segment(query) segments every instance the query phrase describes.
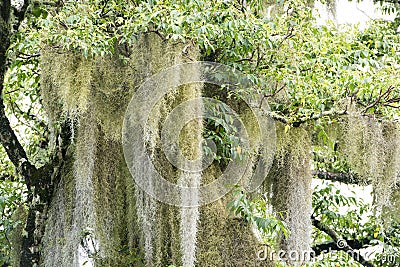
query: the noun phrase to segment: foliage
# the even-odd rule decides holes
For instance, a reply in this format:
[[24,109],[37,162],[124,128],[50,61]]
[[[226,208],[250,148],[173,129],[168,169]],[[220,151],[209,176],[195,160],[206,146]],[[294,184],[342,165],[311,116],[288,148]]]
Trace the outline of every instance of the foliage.
[[[270,100],[271,107],[278,114],[283,116],[291,123],[301,120],[307,120],[312,115],[331,110],[344,99],[351,98],[362,108],[377,101],[382,91],[392,87],[396,88],[386,97],[393,100],[399,93],[397,88],[400,82],[398,76],[399,38],[392,23],[383,21],[374,22],[367,30],[361,31],[349,26],[337,27],[333,24],[317,25],[308,6],[297,0],[286,1],[279,7],[283,11],[270,18],[264,15],[261,6],[251,1],[248,6],[238,7],[234,1],[173,1],[139,2],[134,5],[123,5],[123,1],[93,1],[89,4],[75,1],[67,2],[63,10],[43,20],[43,38],[45,42],[82,53],[87,56],[112,54],[117,43],[131,45],[142,33],[155,32],[163,39],[170,39],[180,42],[192,42],[199,46],[205,59],[224,63],[245,72],[266,96],[281,96]],[[365,111],[391,120],[398,115],[398,109],[385,105],[377,105]]]
[[19,225],[25,223],[21,221],[15,215],[15,211],[22,205],[24,205],[24,185],[20,183],[8,181],[0,181],[0,244],[0,265],[10,262],[11,254],[11,247],[17,245],[13,243],[12,233],[15,228]]
[[[332,183],[324,183],[316,187],[313,193],[313,216],[332,229],[339,234],[342,240],[352,241],[356,240],[361,243],[365,243],[362,250],[357,249],[355,252],[362,256],[369,256],[376,266],[393,266],[397,264],[399,260],[400,232],[397,222],[387,226],[375,216],[370,204],[364,203],[362,199],[355,197],[356,192],[352,191],[350,195],[346,195]],[[235,189],[233,194],[235,198],[227,207],[236,215],[255,225],[263,234],[264,242],[275,249],[277,248],[277,243],[282,234],[286,236],[290,234],[285,224],[274,216],[268,208],[268,203],[264,199],[256,198],[249,200],[245,192],[239,189]],[[312,260],[313,262],[312,266],[328,267],[329,266],[362,266],[343,251],[333,249]],[[312,233],[314,246],[327,243],[332,242],[332,238],[324,232],[314,227]],[[276,263],[283,266],[287,266],[283,263]],[[369,247],[369,250],[364,250]]]
[[[228,0],[206,1],[173,0],[159,1],[96,0],[92,1],[66,1],[62,7],[32,5],[28,18],[13,37],[13,44],[9,51],[9,62],[3,95],[15,130],[23,140],[23,144],[33,162],[39,167],[48,162],[50,132],[41,105],[39,56],[41,49],[51,46],[62,54],[64,50],[73,51],[86,57],[111,56],[117,52],[121,58],[128,56],[130,47],[141,35],[152,32],[158,34],[161,39],[198,47],[204,60],[220,62],[245,72],[269,102],[273,116],[285,122],[288,129],[309,121],[319,138],[325,139],[323,146],[314,146],[314,169],[344,173],[352,172],[349,164],[335,148],[336,143],[329,140],[327,128],[337,122],[335,114],[327,112],[342,110],[376,118],[380,120],[398,121],[400,117],[399,109],[400,89],[400,36],[396,31],[399,22],[374,21],[363,31],[351,26],[317,25],[309,6],[298,0],[279,1],[273,16],[266,16],[265,8],[260,1],[232,1]],[[384,253],[377,254],[375,261],[380,266],[390,265],[382,260],[387,256],[398,252],[399,239],[398,226],[384,227],[371,213],[371,207],[352,197],[345,197],[331,185],[314,192],[313,203],[315,216],[342,234],[345,238],[358,239],[370,238],[370,242],[384,247]],[[284,224],[268,212],[268,203],[261,199],[249,200],[247,194],[237,189],[234,193],[235,199],[229,205],[230,210],[247,221],[255,224],[263,233],[268,242],[274,243],[279,236],[289,234]],[[5,250],[9,248],[8,235],[18,222],[11,218],[12,213],[23,201],[21,184],[7,181],[15,179],[15,171],[0,147],[0,177],[6,177],[0,184],[3,213],[0,232],[1,252],[7,257]],[[207,120],[204,136],[217,143],[217,152],[213,155],[216,160],[225,163],[232,156],[241,158],[239,140],[226,129],[233,127],[226,123],[232,118],[226,117],[219,120]],[[317,243],[328,241],[330,237],[316,230],[314,237]],[[127,54],[121,53],[119,48],[126,46]],[[341,212],[342,206],[354,211]],[[387,10],[396,8],[396,4],[387,6]],[[345,264],[337,261],[333,264]]]
[[[34,15],[28,17],[12,37],[13,41],[8,51],[8,56],[9,64],[4,83],[4,90],[3,95],[6,106],[6,111],[11,121],[14,130],[27,152],[30,159],[39,167],[43,165],[48,161],[49,153],[48,145],[50,136],[48,122],[41,105],[40,86],[40,67],[39,69],[40,43],[39,35],[37,24],[41,17]],[[37,11],[31,10],[35,15]]]
[[[339,233],[342,240],[352,241],[357,240],[361,243],[365,243],[362,250],[356,250],[360,255],[369,257],[376,266],[392,266],[397,265],[399,260],[400,232],[398,223],[393,222],[389,226],[377,218],[370,204],[366,204],[359,197],[355,197],[356,193],[353,191],[350,196],[346,196],[335,185],[326,183],[316,187],[313,196],[313,205],[314,211],[313,216],[320,220],[323,224],[327,225],[336,232]],[[334,253],[331,255],[325,255],[322,260],[317,262],[316,266],[334,266],[329,263],[340,264],[340,266],[347,266],[352,259],[345,253]],[[315,246],[332,240],[330,236],[314,227],[313,236]],[[352,266],[358,265],[354,261]],[[369,250],[364,249],[369,247]]]
[[271,211],[270,204],[267,203],[267,201],[257,198],[249,199],[246,193],[240,188],[236,188],[233,192],[234,200],[229,203],[227,208],[235,215],[254,225],[262,234],[263,242],[271,247],[276,248],[280,239],[283,237],[287,238],[290,233],[284,221],[280,220],[281,214],[274,215]]
[[[244,141],[238,135],[238,130],[236,126],[237,119],[222,105],[214,105],[209,107],[212,112],[212,118],[205,118],[203,136],[206,142],[207,142],[203,148],[205,156],[211,155],[218,163],[224,164],[228,164],[230,160],[236,160],[234,159],[242,160],[243,152],[240,143]],[[212,150],[208,142],[214,142],[216,152]]]

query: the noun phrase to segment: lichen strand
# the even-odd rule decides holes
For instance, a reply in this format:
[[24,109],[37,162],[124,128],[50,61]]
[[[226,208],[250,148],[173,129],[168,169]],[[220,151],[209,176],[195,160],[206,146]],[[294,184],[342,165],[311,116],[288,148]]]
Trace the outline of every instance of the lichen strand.
[[[182,266],[193,267],[195,266],[196,256],[197,234],[199,213],[198,207],[185,207],[181,209],[180,220],[181,243],[180,244],[182,253]],[[201,120],[197,119],[193,119],[184,126],[179,137],[179,145],[181,148],[182,154],[186,160],[194,160],[201,159],[202,153],[200,145],[202,138],[202,131],[203,125]],[[200,171],[197,173],[186,171],[187,167],[183,162],[179,163],[184,167],[178,172],[178,185],[185,187],[199,188],[201,181],[201,172],[202,162],[198,160],[197,169]],[[201,97],[202,85],[198,84],[189,85],[183,85],[180,91],[182,100],[189,100],[188,97],[192,98]],[[181,195],[182,205],[188,205],[184,203],[193,202],[198,203],[199,197],[199,191],[196,191],[187,195]],[[201,104],[193,105],[190,108],[189,114],[193,115],[192,118],[203,114],[203,108]],[[199,76],[199,74],[193,72],[192,76],[196,75]]]
[[397,188],[400,177],[400,132],[399,125],[395,123],[386,122],[381,124],[382,130],[383,140],[382,147],[383,151],[381,160],[382,176],[380,177],[376,177],[373,181],[374,204],[378,211],[382,211],[383,208],[388,207],[393,207],[391,199],[392,192]]
[[[138,240],[139,238],[139,233],[137,229],[137,222],[133,219],[137,216],[129,217],[136,213],[135,199],[128,197],[135,193],[130,181],[130,175],[127,169],[121,149],[120,143],[113,140],[106,140],[103,131],[97,140],[97,151],[95,159],[95,167],[93,176],[94,192],[94,202],[96,214],[96,227],[95,236],[100,244],[99,253],[96,263],[97,266],[128,266],[133,263],[139,267],[143,259]],[[109,155],[113,155],[112,159]]]
[[[282,238],[280,248],[286,251],[294,251],[301,255],[311,250],[310,245],[312,198],[311,182],[312,178],[311,171],[311,141],[308,131],[302,128],[293,128],[285,133],[283,125],[277,124],[277,141],[275,158],[264,185],[268,194],[275,213],[281,215],[288,227],[290,234],[288,238]],[[287,263],[300,265],[304,260],[300,258],[296,260],[287,259]]]
[[[276,133],[275,124],[272,119],[264,118],[264,121],[259,121],[251,109],[245,103],[241,102],[239,106],[240,113],[239,114],[244,126],[242,130],[246,130],[249,140],[242,140],[249,145],[248,151],[244,150],[241,155],[249,159],[249,166],[241,179],[241,184],[245,190],[255,190],[257,186],[260,186],[267,175],[269,171],[269,168],[273,160],[276,147]],[[259,193],[261,188],[257,188],[256,194]],[[267,107],[263,108],[267,110]]]
[[43,238],[42,261],[42,266],[73,266],[74,254],[76,250],[74,246],[80,243],[76,236],[74,238],[71,234],[73,227],[73,214],[75,190],[73,167],[73,159],[70,158],[63,167],[61,174],[62,178],[55,190],[55,192],[48,213],[48,217],[46,223],[45,234]]
[[[268,266],[266,262],[258,260],[257,256],[257,252],[261,249],[261,245],[252,232],[252,226],[240,218],[237,218],[230,214],[226,207],[231,200],[231,194],[227,194],[226,196],[219,200],[210,204],[200,207],[200,213],[198,231],[196,261],[196,266],[204,267],[211,266],[236,266],[240,267],[255,266]],[[221,169],[216,165],[212,165],[203,173],[202,182],[206,184],[212,181],[221,175]]]
[[390,205],[383,208],[383,220],[382,220],[386,225],[390,226],[391,223],[399,224],[400,222],[400,191],[398,187],[392,192],[391,197],[391,201]]
[[[94,61],[93,59],[86,59],[71,52],[61,52],[50,50],[43,50],[41,63],[42,75],[41,80],[44,105],[52,121],[59,121],[58,116],[63,113],[67,115],[86,112],[88,108],[89,95],[91,91],[92,73]],[[62,107],[60,111],[60,106]]]
[[[72,165],[72,170],[63,173],[63,180],[60,184],[61,187],[56,191],[55,201],[53,201],[51,206],[48,226],[44,240],[44,266],[54,266],[55,263],[60,263],[56,266],[64,266],[68,264],[75,266],[82,264],[82,259],[86,258],[90,255],[85,254],[85,248],[80,245],[81,239],[86,230],[95,228],[95,213],[93,198],[94,190],[92,181],[96,149],[97,129],[93,112],[82,114],[79,122],[86,127],[79,127],[74,158]],[[61,246],[60,250],[57,246]]]
[[[44,266],[76,266],[81,259],[93,258],[98,266],[160,266],[177,265],[194,266],[197,229],[197,209],[184,210],[157,202],[139,188],[133,181],[124,161],[121,143],[122,122],[126,107],[134,92],[143,81],[164,68],[186,61],[182,56],[183,44],[171,44],[164,42],[156,35],[148,35],[140,38],[131,49],[132,55],[125,66],[118,58],[86,59],[71,53],[60,53],[60,51],[44,50],[42,60],[43,75],[42,80],[44,104],[51,121],[56,123],[66,117],[72,118],[76,123],[74,146],[74,160],[70,164],[73,170],[64,173],[51,208],[45,240]],[[147,125],[149,131],[145,140],[154,164],[164,177],[172,182],[191,183],[193,177],[178,172],[167,160],[163,154],[160,143],[160,129],[167,115],[181,102],[201,95],[201,86],[196,85],[177,88],[168,94],[155,106]],[[195,157],[198,149],[198,141],[201,134],[201,122],[197,121],[188,125],[181,136],[183,140],[182,145],[196,148],[185,150],[186,155]],[[79,244],[88,229],[93,232],[89,235],[95,242],[95,247],[89,255],[83,255],[88,248],[84,248]],[[188,48],[190,58],[197,58],[196,52]],[[199,184],[200,176],[195,178]]]
[[393,189],[395,188],[400,176],[400,135],[398,123],[386,122],[380,122],[373,118],[362,116],[355,114],[341,119],[341,141],[339,148],[346,157],[352,169],[357,172],[359,176],[367,182],[371,182],[373,186],[374,201],[374,205],[377,211],[381,212],[383,207],[390,206],[390,196]]
[[383,151],[383,135],[381,125],[376,121],[374,119],[357,115],[349,115],[345,120],[342,145],[343,143],[343,151],[347,158],[351,166],[360,176],[360,177],[366,181],[375,177],[382,177],[382,168],[380,168]]
[[[171,264],[178,266],[182,265],[187,266],[193,266],[195,241],[197,225],[196,211],[191,209],[191,212],[187,213],[187,209],[182,210],[176,207],[161,203],[156,202],[146,195],[143,194],[138,203],[138,217],[141,222],[144,232],[142,241],[145,247],[145,257],[148,266],[167,266]],[[161,142],[160,133],[166,118],[175,107],[184,101],[201,96],[201,88],[197,85],[189,85],[175,88],[163,97],[152,110],[150,118],[146,126],[146,142],[149,154],[153,161],[154,166],[163,177],[169,181],[174,183],[178,183],[182,181],[182,173],[170,164],[164,154]],[[167,44],[162,44],[150,39],[145,39],[143,45],[150,49],[141,58],[144,70],[152,74],[166,67],[184,62],[181,53],[183,47],[172,47]],[[179,137],[184,137],[184,142],[182,146],[194,148],[198,146],[198,139],[201,134],[201,125],[191,122],[184,130]],[[189,149],[183,149],[189,157],[196,152]],[[177,79],[174,81],[180,81],[179,72],[168,79]],[[186,244],[189,239],[194,242],[189,246]],[[190,56],[194,58],[198,57],[194,54]],[[191,223],[187,225],[183,221]],[[148,62],[152,62],[150,67]]]

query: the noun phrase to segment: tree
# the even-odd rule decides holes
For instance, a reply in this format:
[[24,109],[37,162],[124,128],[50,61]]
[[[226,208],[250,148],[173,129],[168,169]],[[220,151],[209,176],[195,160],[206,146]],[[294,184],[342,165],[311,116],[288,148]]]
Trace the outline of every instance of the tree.
[[[329,204],[346,205],[349,201],[339,195],[324,203],[316,205],[312,214],[311,180],[313,176],[353,183],[370,183],[375,187],[376,213],[385,213],[388,209],[388,199],[394,198],[399,169],[398,156],[399,77],[398,73],[399,45],[396,23],[375,21],[365,31],[349,28],[339,29],[332,25],[316,25],[309,8],[299,1],[288,1],[279,6],[274,17],[266,18],[263,3],[256,1],[217,1],[212,4],[206,1],[77,1],[34,3],[24,2],[21,8],[15,8],[8,0],[1,5],[1,32],[0,69],[1,77],[0,122],[0,141],[8,156],[5,166],[15,165],[2,174],[4,179],[22,182],[26,187],[26,195],[7,198],[8,203],[25,202],[27,210],[22,238],[20,265],[27,266],[40,262],[46,265],[78,264],[80,257],[104,265],[177,265],[192,266],[196,260],[199,266],[217,265],[248,266],[252,264],[266,264],[255,259],[258,243],[251,233],[249,220],[266,231],[273,229],[291,233],[283,236],[277,235],[277,247],[290,251],[306,251],[311,245],[307,229],[313,225],[330,236],[334,242],[338,241],[337,232],[352,227],[357,218],[340,216],[329,210]],[[133,183],[121,152],[121,131],[124,111],[137,87],[149,76],[174,63],[194,60],[207,60],[226,64],[246,74],[262,96],[260,104],[267,101],[272,109],[263,114],[277,122],[277,149],[271,170],[262,188],[279,219],[266,220],[245,209],[248,203],[239,201],[229,207],[246,219],[242,220],[225,213],[230,197],[197,209],[181,209],[153,201]],[[170,111],[182,101],[202,94],[226,100],[244,117],[250,109],[243,106],[242,99],[225,88],[188,86],[158,106],[159,111],[150,126],[155,133],[166,115],[162,111]],[[231,157],[242,153],[234,138],[220,129],[219,125],[206,120],[205,137],[219,141],[214,163],[202,177],[203,181],[212,181],[215,175],[224,171]],[[148,140],[149,152],[158,160],[156,164],[171,181],[185,181],[183,173],[169,165],[161,155],[158,137],[156,133]],[[22,122],[29,121],[34,129],[29,146],[21,144],[5,113],[13,109]],[[23,93],[35,103],[43,104],[47,118],[33,115],[32,110],[42,111],[41,105],[25,111],[14,91],[27,86]],[[341,249],[347,252],[359,248],[363,237],[346,235],[347,246]],[[201,133],[199,125],[191,125],[196,141]],[[382,224],[382,233],[397,236],[389,231],[395,222],[388,227]],[[7,203],[7,216],[9,220],[14,207]],[[327,226],[334,220],[340,220],[333,230]],[[362,265],[373,266],[365,259],[358,259]],[[333,193],[328,188],[313,195]],[[315,244],[314,248],[317,252],[324,244]],[[187,131],[182,140],[189,139]]]

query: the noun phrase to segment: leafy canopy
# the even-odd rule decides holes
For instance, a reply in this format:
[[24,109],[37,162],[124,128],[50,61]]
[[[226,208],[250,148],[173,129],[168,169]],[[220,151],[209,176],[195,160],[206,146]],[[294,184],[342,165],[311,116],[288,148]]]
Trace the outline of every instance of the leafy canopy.
[[[276,5],[271,15],[267,15],[266,6],[257,1],[252,1],[246,6],[240,6],[234,1],[170,1],[137,2],[113,1],[67,2],[60,12],[46,12],[47,16],[41,20],[42,29],[40,35],[45,44],[56,46],[82,53],[86,56],[107,55],[113,54],[117,45],[130,45],[143,34],[152,32],[157,34],[162,38],[197,46],[201,49],[204,60],[217,61],[234,67],[246,73],[259,89],[268,99],[274,113],[285,122],[289,124],[308,120],[317,114],[344,109],[343,100],[351,99],[362,115],[373,114],[383,119],[397,120],[399,116],[399,106],[398,102],[400,78],[399,69],[400,42],[395,23],[384,21],[375,21],[363,32],[353,26],[317,25],[311,8],[300,0],[292,0]],[[382,93],[389,91],[383,100]]]

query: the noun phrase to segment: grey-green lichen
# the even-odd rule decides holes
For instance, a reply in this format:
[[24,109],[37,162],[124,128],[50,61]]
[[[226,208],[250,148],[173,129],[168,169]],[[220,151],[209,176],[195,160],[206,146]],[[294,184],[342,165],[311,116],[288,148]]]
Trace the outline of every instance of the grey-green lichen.
[[[277,139],[275,159],[265,182],[265,187],[269,197],[275,213],[280,214],[281,218],[285,221],[290,232],[288,238],[283,238],[279,247],[286,251],[296,251],[298,255],[302,255],[311,251],[310,245],[311,245],[310,235],[311,231],[312,196],[311,183],[312,179],[311,168],[311,139],[308,131],[303,128],[293,128],[285,131],[283,125],[277,124]],[[295,259],[285,258],[286,262],[290,264],[300,264],[304,263],[302,258]]]
[[[196,254],[196,246],[198,209],[182,209],[158,202],[151,197],[135,184],[125,164],[122,152],[121,139],[123,117],[128,103],[138,87],[143,81],[164,68],[186,61],[182,55],[183,44],[172,44],[162,41],[157,35],[148,35],[140,38],[131,49],[131,55],[126,65],[117,58],[85,58],[74,53],[49,49],[43,51],[42,62],[42,91],[44,103],[51,122],[56,123],[66,118],[74,122],[73,158],[66,166],[50,209],[43,251],[44,266],[76,266],[86,260],[94,262],[98,266],[160,266],[177,265],[194,266]],[[169,112],[181,102],[201,95],[201,86],[196,85],[178,87],[169,93],[155,106],[148,124],[149,135],[146,141],[149,152],[157,169],[171,182],[189,183],[193,177],[181,173],[169,164],[163,154],[160,142],[159,130]],[[197,121],[186,127],[181,137],[183,147],[197,147],[201,136],[201,121]],[[199,152],[198,150],[185,150],[186,155],[196,157]],[[93,246],[87,246],[87,237],[93,241]],[[192,57],[196,57],[195,52],[190,52]]]
[[362,115],[355,111],[340,120],[338,126],[339,135],[338,136],[339,151],[346,157],[351,169],[355,171],[361,181],[373,184],[374,204],[377,211],[381,211],[384,206],[390,205],[390,196],[393,189],[395,189],[400,177],[400,132],[398,123],[392,122],[379,121],[375,118]]
[[[181,63],[187,60],[182,54],[183,44],[174,44],[162,41],[157,35],[147,35],[142,37],[130,48],[131,54],[125,65],[118,57],[106,58],[85,58],[74,53],[49,49],[43,50],[42,63],[43,100],[51,122],[56,123],[66,118],[75,123],[71,127],[74,133],[71,158],[64,168],[62,177],[50,208],[43,251],[43,266],[75,266],[86,260],[91,261],[97,266],[195,266],[264,266],[268,263],[257,260],[257,252],[261,249],[259,242],[253,234],[252,226],[230,214],[225,207],[231,199],[227,196],[211,204],[198,208],[180,208],[161,203],[151,197],[135,184],[124,161],[121,142],[122,122],[127,105],[140,84],[152,75],[166,67]],[[307,249],[309,245],[309,235],[311,203],[309,158],[310,149],[309,138],[304,129],[294,129],[287,133],[280,130],[278,154],[275,159],[275,176],[268,177],[275,210],[283,213],[293,235],[282,243],[286,249]],[[146,147],[155,167],[168,181],[188,186],[195,186],[209,183],[218,177],[222,170],[215,164],[203,172],[202,176],[179,170],[168,162],[161,145],[160,132],[168,114],[182,102],[202,95],[204,91],[200,84],[175,87],[154,106],[147,124]],[[179,137],[182,152],[188,159],[195,159],[202,156],[198,145],[202,134],[202,120],[195,120],[185,126]],[[249,143],[253,157],[262,149],[261,133],[249,108],[244,107],[240,113],[252,138]],[[244,183],[248,181],[254,169],[253,165],[245,175]],[[198,58],[198,52],[193,50],[189,58]],[[200,105],[197,112],[203,112]],[[255,165],[256,159],[250,162]]]
[[[260,261],[257,257],[257,253],[261,248],[260,242],[256,238],[253,233],[252,226],[242,218],[238,218],[229,213],[226,207],[231,200],[231,194],[227,194],[226,196],[210,204],[200,207],[200,214],[198,230],[198,241],[196,259],[196,266],[237,266],[241,267],[254,266],[266,266],[266,261]],[[202,182],[206,184],[212,181],[221,175],[222,172],[218,165],[213,165],[204,172]]]

